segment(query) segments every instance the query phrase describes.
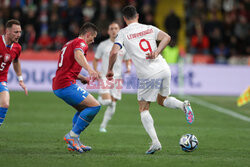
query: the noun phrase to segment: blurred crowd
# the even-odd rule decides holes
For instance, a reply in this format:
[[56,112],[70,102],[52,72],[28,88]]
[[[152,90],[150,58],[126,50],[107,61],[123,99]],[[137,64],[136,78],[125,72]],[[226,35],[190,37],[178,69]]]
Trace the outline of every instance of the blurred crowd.
[[[95,23],[99,29],[99,33],[95,41],[96,44],[108,38],[107,29],[110,22],[115,20],[123,27],[125,26],[122,17],[121,10],[124,5],[131,4],[137,7],[140,17],[140,22],[148,24],[154,25],[156,5],[158,0],[0,0],[0,34],[4,34],[4,26],[7,20],[11,18],[17,19],[21,21],[23,32],[20,41],[24,50],[29,49],[42,50],[40,49],[59,50],[66,41],[77,37],[81,24],[88,21]],[[250,29],[249,25],[250,13],[250,0],[184,0],[185,8],[185,15],[187,47],[186,51],[192,54],[209,54],[214,56],[217,63],[226,63],[229,57],[233,55],[250,55]],[[164,25],[168,33],[171,35],[172,39],[170,46],[175,46],[178,42],[178,35],[181,25],[180,17],[172,10],[165,19]]]
[[209,54],[213,55],[216,63],[225,64],[227,63],[229,58],[233,56],[240,56],[244,55],[249,56],[250,54],[250,23],[249,25],[250,17],[250,0],[185,0],[186,14],[186,33],[188,41],[188,52],[194,54],[198,53]]
[[151,24],[153,19],[154,12],[156,4],[156,0],[0,0],[0,34],[3,34],[5,22],[10,18],[18,19],[22,23],[23,32],[20,41],[24,50],[27,49],[33,49],[38,50],[43,49],[56,50],[61,49],[62,45],[67,41],[77,37],[81,25],[85,22],[89,21],[95,23],[99,30],[98,36],[95,40],[96,45],[97,44],[108,37],[107,29],[110,22],[116,20],[123,28],[124,24],[121,12],[123,6],[130,4],[135,6],[139,9],[140,21]]

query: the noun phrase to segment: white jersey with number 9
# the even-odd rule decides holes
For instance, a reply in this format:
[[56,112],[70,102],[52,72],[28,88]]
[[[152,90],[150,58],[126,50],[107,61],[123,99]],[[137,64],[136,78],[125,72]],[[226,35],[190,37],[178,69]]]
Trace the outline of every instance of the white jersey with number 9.
[[148,59],[146,58],[147,54],[157,49],[157,44],[156,42],[158,33],[162,30],[160,30],[154,26],[137,23],[134,23],[130,24],[126,27],[120,30],[114,42],[122,47],[124,46],[128,54],[132,60],[136,68],[136,70],[138,78],[149,78],[162,71],[168,66],[166,62],[162,57],[160,54],[156,59]]

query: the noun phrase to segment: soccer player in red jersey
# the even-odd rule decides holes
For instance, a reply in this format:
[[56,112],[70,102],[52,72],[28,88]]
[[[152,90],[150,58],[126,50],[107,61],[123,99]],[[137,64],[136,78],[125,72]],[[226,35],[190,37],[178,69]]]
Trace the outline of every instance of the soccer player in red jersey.
[[63,47],[61,51],[60,56],[58,63],[58,68],[56,72],[56,75],[53,79],[53,91],[55,95],[63,100],[68,104],[75,108],[77,111],[72,121],[73,123],[73,128],[69,133],[64,136],[64,140],[68,143],[68,150],[73,151],[75,150],[81,153],[84,151],[88,151],[91,150],[91,147],[85,146],[80,142],[79,138],[80,134],[90,123],[94,119],[95,115],[99,112],[101,106],[97,100],[90,94],[85,90],[76,84],[76,79],[80,80],[83,83],[88,83],[88,79],[79,73],[83,67],[89,73],[90,79],[94,80],[100,78],[97,72],[91,68],[87,61],[85,57],[88,49],[88,44],[93,43],[95,38],[97,34],[97,29],[95,25],[91,23],[86,23],[80,28],[79,37],[72,40],[66,43]]
[[12,19],[14,20],[9,20],[6,24],[6,32],[4,35],[0,36],[0,126],[1,126],[5,118],[7,111],[9,107],[9,102],[10,98],[9,91],[7,85],[7,76],[9,68],[12,62],[13,62],[13,67],[16,74],[18,76],[19,84],[24,90],[26,95],[28,95],[28,91],[23,81],[23,80],[19,58],[21,51],[21,47],[19,43],[18,45],[18,41],[21,35],[21,26],[19,21]]

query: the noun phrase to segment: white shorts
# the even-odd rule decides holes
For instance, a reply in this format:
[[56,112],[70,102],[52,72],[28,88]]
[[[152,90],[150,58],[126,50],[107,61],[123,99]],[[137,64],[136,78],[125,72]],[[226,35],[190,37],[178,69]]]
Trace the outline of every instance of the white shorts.
[[162,96],[169,96],[171,92],[170,91],[171,72],[169,66],[167,66],[164,70],[153,76],[149,78],[145,79],[139,79],[138,83],[138,87],[137,96],[138,101],[144,101],[155,102],[157,98],[158,94],[159,94]]
[[118,100],[121,100],[122,82],[122,79],[121,78],[117,79],[115,79],[112,81],[108,81],[106,77],[102,77],[99,81],[100,88],[99,90],[99,94],[104,94],[108,93],[113,97]]

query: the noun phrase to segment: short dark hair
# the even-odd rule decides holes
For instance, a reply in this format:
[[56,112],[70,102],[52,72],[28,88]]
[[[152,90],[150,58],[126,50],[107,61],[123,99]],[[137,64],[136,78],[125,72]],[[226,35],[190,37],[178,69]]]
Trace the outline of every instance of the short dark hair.
[[8,20],[6,24],[6,28],[11,28],[13,24],[14,25],[21,25],[19,21],[15,19],[10,19],[12,20]]
[[130,5],[126,6],[122,9],[122,14],[126,19],[130,20],[135,18],[137,14],[136,8],[134,6]]
[[80,28],[79,35],[82,35],[88,33],[86,32],[92,31],[96,31],[97,33],[98,30],[96,26],[97,25],[92,24],[94,23],[87,22]]
[[120,27],[122,26],[118,23],[119,22],[115,20],[111,22],[110,21],[109,26],[112,24],[116,24]]

